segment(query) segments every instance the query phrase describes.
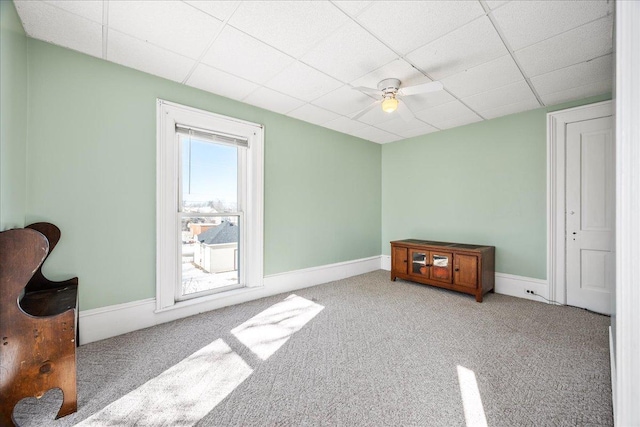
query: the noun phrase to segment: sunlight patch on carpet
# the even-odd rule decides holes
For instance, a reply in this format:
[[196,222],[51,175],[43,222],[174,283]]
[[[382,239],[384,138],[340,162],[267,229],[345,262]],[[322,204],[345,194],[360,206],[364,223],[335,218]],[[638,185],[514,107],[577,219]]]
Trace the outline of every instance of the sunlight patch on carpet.
[[273,354],[296,332],[303,328],[305,324],[315,317],[324,307],[309,300],[292,294],[283,301],[272,306],[235,328],[230,332],[262,360],[266,360]]
[[468,427],[488,427],[476,378],[475,373],[471,370],[458,365],[457,368],[459,384],[461,393],[464,410],[466,425]]
[[220,338],[185,359],[80,423],[75,425],[80,427],[99,426],[192,426],[206,415],[252,373],[251,367]]

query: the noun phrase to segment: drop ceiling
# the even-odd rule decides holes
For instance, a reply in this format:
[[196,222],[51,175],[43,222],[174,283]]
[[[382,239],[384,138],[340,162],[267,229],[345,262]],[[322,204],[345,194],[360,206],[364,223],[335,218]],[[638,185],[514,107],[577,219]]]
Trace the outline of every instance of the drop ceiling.
[[[29,36],[226,97],[378,143],[386,143],[514,113],[610,92],[613,83],[612,54],[613,1],[599,0],[577,1],[491,1],[215,1],[15,0],[15,6]],[[359,86],[375,87],[384,78],[398,78],[405,86],[439,80],[445,90],[404,98],[416,118],[406,121],[377,107],[356,120],[350,118],[376,100],[352,88]]]

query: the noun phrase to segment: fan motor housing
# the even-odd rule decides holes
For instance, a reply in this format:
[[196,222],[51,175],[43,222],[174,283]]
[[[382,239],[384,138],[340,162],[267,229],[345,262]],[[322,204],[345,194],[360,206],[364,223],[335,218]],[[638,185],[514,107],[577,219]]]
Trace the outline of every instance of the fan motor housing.
[[400,87],[401,81],[397,79],[392,78],[382,80],[378,83],[377,88],[385,94],[393,94],[397,93]]

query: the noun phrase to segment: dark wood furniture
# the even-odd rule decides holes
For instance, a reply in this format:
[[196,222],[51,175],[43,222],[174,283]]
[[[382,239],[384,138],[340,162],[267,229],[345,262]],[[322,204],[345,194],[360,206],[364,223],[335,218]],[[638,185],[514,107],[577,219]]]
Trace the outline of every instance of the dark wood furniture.
[[485,293],[494,291],[495,273],[495,247],[489,246],[407,239],[391,242],[391,280],[394,281],[398,278],[448,289],[474,295],[477,302],[482,302]]
[[[12,414],[14,406],[25,397],[41,397],[51,388],[60,388],[63,393],[63,402],[56,419],[77,411],[76,364],[78,282],[77,278],[62,282],[51,282],[43,276],[41,270],[42,264],[59,239],[60,231],[53,224],[39,223],[23,229],[8,230],[0,233],[0,329],[1,340],[0,351],[0,426],[14,426]],[[49,240],[43,232],[48,234]]]

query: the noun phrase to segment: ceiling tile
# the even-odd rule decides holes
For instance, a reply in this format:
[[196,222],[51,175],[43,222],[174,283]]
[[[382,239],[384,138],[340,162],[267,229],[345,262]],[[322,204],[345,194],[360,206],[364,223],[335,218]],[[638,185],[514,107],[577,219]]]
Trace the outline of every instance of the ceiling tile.
[[304,102],[289,96],[264,87],[261,87],[242,100],[243,102],[269,110],[284,114],[285,114],[303,105]]
[[597,82],[549,94],[541,95],[543,102],[547,105],[554,105],[575,100],[582,99],[593,96],[612,92],[612,79],[607,79],[602,81]]
[[391,61],[396,55],[374,37],[354,22],[349,22],[303,56],[301,60],[319,70],[344,82],[350,82]]
[[89,1],[67,0],[46,0],[45,3],[55,6],[59,8],[101,24],[103,20],[103,1]]
[[449,129],[465,125],[482,121],[482,119],[476,115],[470,116],[461,116],[450,119],[443,122],[440,122],[439,127],[442,130]]
[[350,133],[352,135],[363,139],[382,144],[399,140],[404,138],[397,135],[392,134],[376,128],[372,126],[368,126],[366,127]]
[[282,93],[288,94],[307,101],[311,101],[336,89],[342,85],[342,83],[302,63],[296,61],[266,83],[265,85]]
[[492,10],[494,10],[504,5],[510,1],[508,0],[486,0],[485,2],[489,7]]
[[463,98],[463,101],[471,108],[477,111],[482,110],[486,110],[523,101],[536,101],[535,96],[526,81],[520,79],[520,81],[504,86],[488,91]]
[[355,120],[352,120],[346,117],[342,116],[330,121],[323,124],[322,126],[331,129],[344,133],[349,133],[363,128],[368,125],[362,123]]
[[357,21],[364,25],[367,29],[377,35],[382,41],[401,54],[409,52],[434,40],[484,14],[484,10],[478,1],[376,1],[366,10],[358,16]]
[[16,1],[15,5],[24,27],[25,31],[30,37],[68,48],[97,57],[102,57],[102,25],[42,2],[28,1]]
[[452,122],[458,121],[461,123],[465,123],[473,121],[477,119],[477,121],[482,120],[475,113],[459,101],[456,100],[451,102],[427,109],[416,113],[416,117],[430,125],[440,128],[444,128],[448,124]]
[[203,63],[239,77],[261,84],[269,80],[293,62],[293,58],[227,25],[202,59]]
[[411,120],[407,121],[403,120],[400,116],[395,116],[393,119],[374,125],[378,128],[394,134],[401,135],[408,132],[419,130],[425,130],[426,134],[431,128],[434,132],[436,129],[415,118]]
[[544,1],[512,1],[492,13],[512,49],[517,50],[561,33],[612,13],[613,9],[613,1],[599,0]]
[[347,21],[348,17],[329,2],[321,1],[252,1],[242,3],[229,21],[229,24],[284,52],[297,58],[302,55],[325,38],[336,31],[341,25]]
[[375,2],[369,1],[345,0],[339,0],[337,1],[332,1],[332,3],[338,7],[350,16],[355,17],[361,13],[370,5]]
[[418,84],[431,82],[431,80],[403,59],[398,58],[373,71],[349,83],[355,87],[362,86],[377,89],[377,84],[382,80],[389,78],[395,78],[401,81],[401,85],[405,87]]
[[188,85],[210,92],[234,99],[241,100],[259,87],[258,85],[238,77],[213,68],[203,64],[199,64],[187,82]]
[[506,55],[497,59],[468,69],[441,80],[447,90],[451,91],[454,95],[460,98],[483,92],[521,80],[524,78],[511,55]]
[[613,73],[612,54],[574,65],[531,78],[531,81],[539,94],[542,95],[554,93],[581,86],[606,80],[613,81]]
[[228,1],[198,0],[185,0],[186,3],[216,18],[221,21],[223,21],[230,17],[240,2],[238,1]]
[[306,104],[286,114],[291,117],[295,118],[318,125],[322,125],[332,120],[334,120],[340,117],[339,115],[311,104]]
[[610,53],[613,48],[612,32],[613,28],[613,17],[609,16],[579,27],[515,52],[515,54],[528,77],[536,76]]
[[179,82],[183,81],[195,63],[194,60],[181,56],[169,51],[139,40],[115,30],[110,30],[109,34],[107,52],[107,60],[129,67],[151,74]]
[[427,125],[424,126],[426,127],[402,131],[398,133],[398,134],[404,138],[410,138],[436,132],[439,130],[437,128]]
[[426,109],[451,102],[455,100],[454,96],[443,90],[441,91],[402,97],[403,101],[407,103],[414,112],[422,111]]
[[115,0],[109,0],[109,27],[193,59],[198,59],[221,27],[222,23],[218,20],[200,11],[181,1],[171,0],[156,1],[152,0],[131,0],[127,1]]
[[347,116],[351,115],[363,109],[372,104],[376,100],[358,91],[347,85],[345,85],[338,89],[311,102],[315,105],[339,114]]
[[508,53],[507,49],[488,18],[482,17],[412,52],[406,57],[434,79],[441,79],[463,70],[492,60]]
[[535,99],[530,99],[518,102],[493,108],[488,109],[478,110],[478,113],[487,119],[492,119],[498,117],[516,113],[530,110],[540,108],[539,102]]

